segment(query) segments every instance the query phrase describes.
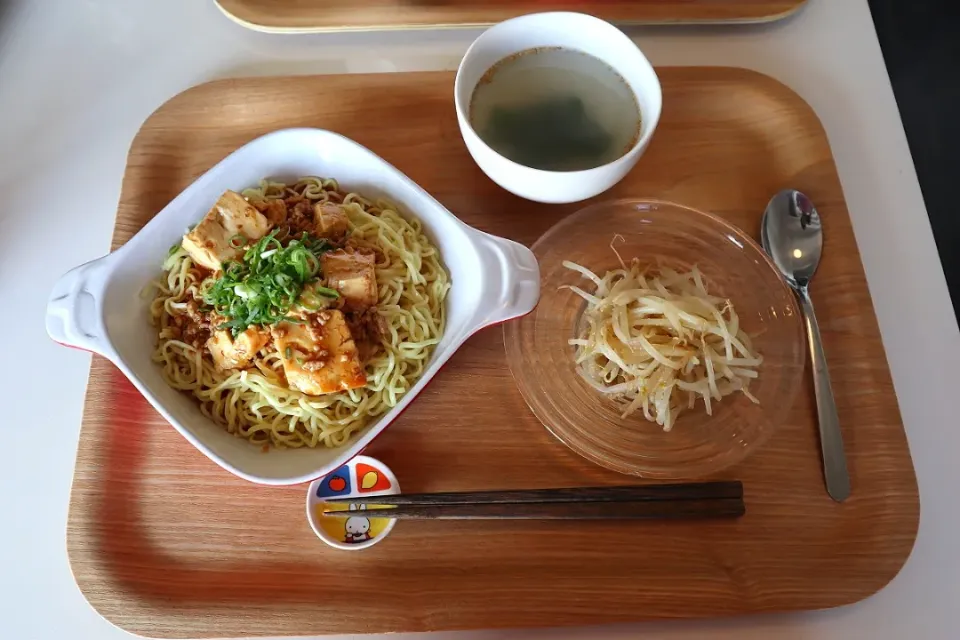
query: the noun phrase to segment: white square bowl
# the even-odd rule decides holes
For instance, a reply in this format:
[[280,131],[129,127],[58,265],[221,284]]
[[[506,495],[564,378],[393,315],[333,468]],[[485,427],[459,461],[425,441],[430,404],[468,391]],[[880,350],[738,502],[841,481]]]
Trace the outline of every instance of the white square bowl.
[[[158,411],[193,445],[223,468],[249,481],[271,485],[297,484],[325,475],[359,453],[401,413],[467,338],[481,328],[531,312],[539,298],[539,268],[533,253],[523,245],[470,228],[401,172],[359,144],[331,131],[304,128],[280,130],[263,136],[238,149],[191,184],[117,251],[71,270],[57,282],[47,304],[46,331],[57,342],[98,353],[114,362]],[[452,282],[446,302],[446,330],[421,378],[394,408],[336,449],[321,448],[279,449],[265,454],[260,447],[230,434],[202,414],[193,398],[166,385],[159,367],[151,361],[157,334],[149,319],[149,296],[142,295],[146,286],[161,275],[161,266],[170,246],[181,238],[186,228],[200,220],[225,190],[239,191],[255,185],[264,177],[289,181],[307,175],[336,178],[342,188],[372,198],[386,198],[397,204],[403,215],[419,219],[429,237],[437,244]]]

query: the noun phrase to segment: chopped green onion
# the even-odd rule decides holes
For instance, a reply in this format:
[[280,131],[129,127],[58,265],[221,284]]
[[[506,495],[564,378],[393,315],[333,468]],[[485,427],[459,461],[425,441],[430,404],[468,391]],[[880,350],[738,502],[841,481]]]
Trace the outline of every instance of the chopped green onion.
[[247,239],[245,235],[239,233],[230,238],[229,243],[232,248],[238,249],[246,245]]
[[[313,293],[328,297],[339,297],[335,290],[320,286],[321,268],[320,255],[332,247],[322,238],[311,238],[306,232],[300,240],[290,241],[285,248],[276,237],[278,229],[258,240],[246,250],[241,258],[224,264],[222,275],[209,285],[202,288],[204,302],[227,319],[219,328],[231,330],[235,337],[251,325],[266,326],[282,321],[300,323],[304,321],[286,315],[292,306],[299,302],[305,286],[310,285],[311,293],[304,297],[320,305]],[[230,239],[231,246],[238,248],[236,242],[250,243],[241,233]]]
[[332,298],[339,298],[340,294],[337,290],[325,287],[318,285],[311,288],[311,292],[312,291],[325,296]]
[[172,256],[173,255],[182,247],[182,243],[181,242],[177,242],[170,247],[168,251],[168,256]]
[[284,354],[286,359],[288,359],[288,360],[292,358],[292,351],[291,347],[287,346],[285,349]]

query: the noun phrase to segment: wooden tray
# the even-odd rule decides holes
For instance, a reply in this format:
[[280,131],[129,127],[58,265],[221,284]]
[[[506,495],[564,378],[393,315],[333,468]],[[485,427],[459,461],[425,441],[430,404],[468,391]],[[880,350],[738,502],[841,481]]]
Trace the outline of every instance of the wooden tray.
[[227,16],[246,27],[267,32],[312,32],[389,29],[472,27],[488,25],[524,14],[557,10],[589,13],[606,20],[622,24],[713,23],[735,22],[746,23],[772,21],[788,16],[800,8],[807,0],[428,0],[215,0]]
[[[184,637],[307,634],[566,625],[822,608],[851,603],[878,591],[902,568],[916,536],[919,507],[916,481],[861,262],[824,131],[810,107],[786,87],[752,71],[721,68],[661,68],[665,105],[659,131],[635,170],[606,197],[652,196],[714,211],[753,231],[770,195],[787,186],[805,190],[819,206],[826,230],[825,258],[813,288],[852,473],[853,497],[841,506],[828,498],[823,487],[811,384],[803,390],[788,421],[762,450],[721,477],[743,479],[748,513],[739,521],[704,523],[401,522],[385,542],[361,553],[345,553],[327,547],[311,533],[304,514],[304,486],[265,489],[234,478],[203,457],[162,420],[112,365],[95,357],[84,412],[68,526],[68,550],[76,582],[97,611],[122,628],[147,636]],[[223,80],[191,89],[168,102],[146,121],[131,147],[112,246],[119,247],[193,179],[238,146],[270,130],[294,126],[326,127],[352,137],[404,171],[469,224],[528,244],[578,206],[539,205],[513,197],[490,182],[470,160],[458,132],[452,100],[453,74],[431,73]],[[368,451],[393,467],[405,491],[467,490],[630,483],[632,479],[587,463],[551,437],[526,408],[506,366],[500,329],[487,329],[469,340],[416,402]]]

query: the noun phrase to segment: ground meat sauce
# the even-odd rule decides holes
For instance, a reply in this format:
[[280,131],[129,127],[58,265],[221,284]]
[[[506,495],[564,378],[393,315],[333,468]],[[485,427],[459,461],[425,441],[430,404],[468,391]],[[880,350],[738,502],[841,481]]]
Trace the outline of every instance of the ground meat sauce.
[[176,315],[173,319],[174,325],[178,328],[181,340],[199,349],[205,344],[214,328],[210,314],[202,312],[198,303],[194,299],[187,302],[185,315]]
[[314,221],[313,204],[308,200],[298,195],[284,199],[287,209],[287,226],[291,236],[314,230]]
[[389,334],[389,328],[385,318],[379,314],[375,307],[371,307],[362,312],[345,314],[346,321],[352,336],[358,348],[361,361],[366,361],[380,350],[383,341]]

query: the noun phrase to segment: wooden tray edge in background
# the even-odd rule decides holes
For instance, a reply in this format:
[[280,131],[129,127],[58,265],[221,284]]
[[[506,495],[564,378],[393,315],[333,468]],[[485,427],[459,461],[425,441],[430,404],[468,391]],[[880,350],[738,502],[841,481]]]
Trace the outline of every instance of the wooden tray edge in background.
[[[519,15],[544,11],[580,11],[625,26],[660,25],[761,24],[782,20],[796,13],[806,4],[807,0],[771,0],[766,4],[758,3],[730,8],[716,2],[701,6],[698,1],[664,7],[663,3],[638,1],[615,11],[593,9],[587,1],[580,5],[560,7],[532,7],[518,11],[507,9],[481,20],[467,15],[460,19],[447,18],[442,22],[430,22],[427,18],[411,19],[406,22],[398,20],[368,21],[352,24],[344,22],[324,24],[315,15],[322,11],[309,11],[299,17],[295,11],[286,10],[287,15],[268,14],[259,7],[251,6],[251,0],[213,0],[226,17],[243,27],[256,31],[280,34],[381,31],[406,30],[482,28]],[[409,12],[415,15],[415,10],[411,8]]]
[[[89,555],[97,543],[90,531],[78,531],[76,526],[77,508],[73,493],[71,495],[67,542],[68,556],[81,592],[94,609],[112,623],[133,633],[151,633],[150,629],[143,626],[127,626],[110,618],[100,607],[103,603],[102,596],[110,597],[110,593],[105,593],[100,589],[89,589],[82,586],[89,576],[82,576],[82,572],[72,566],[78,554]],[[810,105],[789,88],[776,80],[757,72],[744,69],[727,69],[710,67],[711,71],[720,74],[726,73],[728,77],[749,76],[759,83],[769,86],[777,85],[775,91],[785,94],[789,92],[797,104],[797,110],[802,109],[808,114],[803,117],[809,120],[811,130],[818,137],[827,140],[822,124]],[[162,117],[165,111],[176,109],[178,104],[184,100],[189,101],[196,92],[209,91],[212,86],[241,82],[245,79],[224,79],[190,88],[168,100],[146,119],[131,144],[126,166],[130,167],[130,158],[139,147],[141,134],[147,129],[154,118]],[[919,497],[917,493],[915,472],[912,472],[912,487],[907,487],[903,490],[916,496],[913,502],[916,507],[912,512],[903,516],[903,520],[910,519],[912,526],[912,544],[900,560],[897,570],[891,573],[884,583],[877,585],[875,589],[861,594],[847,601],[838,601],[830,606],[843,606],[869,597],[881,589],[897,575],[907,561],[915,543],[919,524]],[[111,246],[114,250],[130,237],[130,227],[124,228],[118,223],[114,230]],[[122,375],[103,359],[95,356],[91,371],[98,370],[113,369],[113,375]],[[92,389],[88,384],[83,422],[85,426],[94,419],[88,412]],[[884,350],[882,354],[889,376],[889,367]],[[832,171],[837,172],[832,154],[829,160],[834,166]],[[902,430],[902,420],[899,416],[899,408],[897,404],[898,421]],[[110,573],[110,567],[106,566],[99,570]],[[743,612],[734,611],[729,613],[741,615]],[[695,72],[696,68],[685,68]],[[859,251],[856,257],[859,262]],[[913,470],[911,457],[911,472]],[[260,634],[259,630],[254,633]]]

